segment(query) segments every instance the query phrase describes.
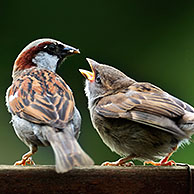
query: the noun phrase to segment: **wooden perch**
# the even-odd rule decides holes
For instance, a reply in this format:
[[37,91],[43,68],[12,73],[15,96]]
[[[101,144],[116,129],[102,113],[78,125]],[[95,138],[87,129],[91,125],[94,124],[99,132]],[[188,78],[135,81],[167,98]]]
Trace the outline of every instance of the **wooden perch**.
[[178,166],[174,167],[157,167],[149,166],[119,167],[108,167],[94,166],[90,167],[76,168],[64,174],[57,174],[55,171],[54,166],[15,167],[15,166],[0,165],[0,193],[10,193],[12,194],[17,193],[21,194],[34,193],[54,193],[61,194],[59,193],[92,194],[109,194],[107,193],[116,194],[135,194],[145,193],[155,194],[153,193],[161,194],[184,194],[192,193],[192,186],[194,182],[193,174],[194,170],[194,166],[190,166],[190,171],[187,166],[182,167]]

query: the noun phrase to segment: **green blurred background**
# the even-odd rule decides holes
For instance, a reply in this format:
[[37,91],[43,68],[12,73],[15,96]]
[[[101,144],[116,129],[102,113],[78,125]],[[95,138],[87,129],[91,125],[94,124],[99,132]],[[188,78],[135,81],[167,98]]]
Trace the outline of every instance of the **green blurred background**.
[[[0,23],[0,50],[1,56],[0,89],[0,117],[1,121],[0,130],[0,164],[12,164],[22,156],[28,149],[16,136],[10,123],[10,115],[7,111],[4,98],[6,90],[11,83],[11,75],[13,62],[21,50],[29,43],[37,38],[48,37],[54,38],[80,49],[81,55],[69,58],[61,67],[57,72],[63,77],[73,90],[77,106],[81,113],[82,117],[82,132],[79,140],[82,146],[91,156],[95,161],[97,165],[107,160],[114,161],[120,157],[112,152],[103,143],[95,130],[92,126],[87,108],[87,100],[84,94],[84,79],[78,71],[79,68],[90,69],[85,59],[89,57],[103,63],[111,65],[118,68],[134,79],[141,81],[146,81],[151,82],[179,98],[194,105],[194,23],[194,4],[188,3],[190,1],[163,1],[165,0],[151,1],[147,0],[141,1],[130,0],[116,1],[106,1],[102,0],[94,1],[87,0],[79,1],[53,1],[49,0],[45,1],[26,1],[22,0],[14,1],[9,0],[1,2]],[[183,162],[194,164],[194,143],[179,149],[171,158],[178,162]],[[38,152],[34,155],[34,159],[37,164],[54,164],[54,156],[51,148],[40,148]]]

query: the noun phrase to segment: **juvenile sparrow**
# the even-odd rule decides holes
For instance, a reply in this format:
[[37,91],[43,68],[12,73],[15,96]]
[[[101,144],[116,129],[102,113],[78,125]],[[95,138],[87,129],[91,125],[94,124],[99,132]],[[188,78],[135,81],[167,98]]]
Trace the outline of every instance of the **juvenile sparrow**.
[[[183,142],[188,141],[191,136],[194,132],[194,108],[182,101],[176,98],[159,88],[149,83],[141,82],[137,82],[115,68],[107,65],[100,64],[91,59],[87,59],[91,67],[92,72],[80,69],[80,71],[86,79],[85,93],[88,98],[88,107],[90,111],[91,119],[93,124],[103,141],[111,150],[124,157],[114,163],[107,162],[102,165],[121,165],[126,166],[131,164],[126,161],[133,159],[137,159],[145,161],[150,164],[157,165],[175,165],[175,161],[167,161],[171,155]],[[154,162],[153,160],[157,159],[160,158],[160,162]]]
[[71,89],[69,87],[61,77],[55,73],[58,66],[63,62],[66,57],[79,53],[79,50],[52,39],[39,39],[32,42],[23,49],[15,61],[12,74],[13,80],[12,85],[8,88],[6,96],[6,102],[8,109],[12,116],[12,121],[14,129],[17,135],[31,150],[23,156],[21,161],[16,162],[15,165],[35,164],[30,157],[37,151],[38,146],[50,146],[54,149],[56,164],[56,170],[58,173],[62,173],[72,169],[75,166],[82,166],[94,164],[92,160],[81,148],[76,139],[78,138],[81,124],[81,117],[79,112],[76,107]]

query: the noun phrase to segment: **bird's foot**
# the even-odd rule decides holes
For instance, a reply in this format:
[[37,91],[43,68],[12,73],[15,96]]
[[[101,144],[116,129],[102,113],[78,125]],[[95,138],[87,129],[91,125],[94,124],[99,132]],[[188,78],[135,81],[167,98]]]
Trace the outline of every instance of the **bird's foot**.
[[115,162],[105,162],[100,165],[103,166],[116,166],[129,167],[135,164],[132,162],[124,163],[120,163],[117,161]]
[[14,166],[15,166],[22,165],[20,166],[25,166],[26,164],[26,160],[21,160],[16,162],[15,161]]
[[35,165],[35,163],[30,156],[28,159],[25,159],[21,158],[23,159],[14,163],[14,166],[19,166],[17,165],[24,166],[27,164],[30,165]]
[[171,152],[165,157],[160,161],[158,162],[150,161],[146,161],[145,160],[144,165],[149,164],[153,165],[154,166],[176,166],[176,163],[172,160],[169,161],[169,159],[170,157],[177,148],[177,147],[178,146],[174,147],[172,152]]
[[134,165],[134,163],[130,161],[131,162],[126,162],[130,159],[132,158],[130,157],[131,158],[127,157],[126,158],[122,158],[114,162],[105,162],[100,165],[103,166],[116,166],[129,167],[133,165]]
[[149,164],[153,165],[154,166],[176,166],[176,163],[172,160],[164,162],[161,161],[159,162],[150,161],[146,161],[145,160],[144,165]]
[[32,157],[29,157],[26,161],[27,164],[30,165],[35,165],[35,163],[32,159]]
[[19,166],[17,165],[25,166],[26,164],[31,165],[35,165],[34,161],[33,161],[31,156],[32,154],[33,153],[29,152],[27,153],[23,156],[21,161],[18,161],[14,163],[14,166]]

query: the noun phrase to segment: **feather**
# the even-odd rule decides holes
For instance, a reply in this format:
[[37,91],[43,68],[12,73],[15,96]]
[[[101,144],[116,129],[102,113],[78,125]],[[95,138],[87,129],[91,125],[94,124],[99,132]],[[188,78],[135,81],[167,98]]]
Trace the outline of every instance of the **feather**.
[[151,84],[147,83],[137,83],[137,82],[129,86],[127,93],[121,91],[113,95],[107,96],[101,99],[96,106],[96,110],[100,115],[111,118],[123,118],[155,127],[173,134],[179,136],[186,137],[187,135],[176,125],[176,121],[180,119],[184,115],[186,110],[194,110],[190,106],[183,102],[162,91],[162,90]]
[[49,125],[56,128],[64,128],[65,123],[67,123],[72,119],[74,111],[74,101],[73,96],[71,91],[64,81],[56,74],[50,71],[37,69],[35,68],[30,71],[22,75],[19,79],[14,82],[10,89],[8,94],[9,96],[9,103],[12,113],[18,115],[19,117],[38,124],[44,124]]
[[56,166],[56,170],[58,173],[62,173],[66,172],[70,170],[75,166],[85,166],[92,165],[94,164],[92,159],[84,152],[78,143],[72,132],[71,133],[72,129],[69,129],[70,124],[69,126],[67,126],[65,131],[61,131],[55,132],[55,130],[53,130],[53,128],[46,126],[43,131],[43,135],[47,138],[51,145],[53,149],[55,154]]

